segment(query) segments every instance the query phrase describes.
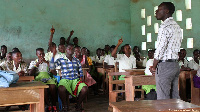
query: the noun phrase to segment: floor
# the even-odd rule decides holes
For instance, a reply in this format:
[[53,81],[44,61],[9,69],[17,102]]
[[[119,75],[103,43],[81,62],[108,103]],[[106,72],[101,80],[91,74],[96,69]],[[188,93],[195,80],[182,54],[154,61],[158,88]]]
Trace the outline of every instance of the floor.
[[[88,96],[87,102],[84,102],[84,112],[108,112],[108,104],[109,106],[108,100],[108,96],[105,95],[100,93],[99,95],[95,95],[91,94]],[[8,110],[10,111],[5,111],[5,107],[0,107],[0,112],[29,112],[29,110],[23,111],[19,110],[18,106],[13,106]],[[72,102],[70,105],[70,110],[71,108],[70,112],[75,112],[74,108],[74,104]]]

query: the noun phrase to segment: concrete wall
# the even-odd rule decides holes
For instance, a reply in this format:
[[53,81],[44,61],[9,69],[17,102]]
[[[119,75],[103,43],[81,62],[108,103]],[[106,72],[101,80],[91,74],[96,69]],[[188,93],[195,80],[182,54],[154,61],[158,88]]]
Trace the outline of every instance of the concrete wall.
[[99,47],[104,48],[104,45],[107,44],[111,45],[113,44],[117,44],[118,39],[122,36],[124,37],[124,43],[127,43],[131,41],[130,36],[130,23],[130,0],[55,0],[4,0],[0,0],[0,45],[5,44],[8,48],[8,52],[14,47],[18,47],[21,51],[24,58],[36,58],[35,53],[35,49],[39,47],[43,47],[46,51],[50,34],[50,29],[52,24],[56,30],[53,41],[57,44],[59,43],[59,38],[63,36],[66,38],[68,37],[71,30],[75,31],[72,38],[77,36],[79,39],[80,46],[84,46],[88,48],[93,52]]
[[[146,33],[152,33],[152,42],[148,43],[147,44],[147,49],[154,48],[155,44],[155,42],[157,39],[157,34],[154,33],[154,23],[159,23],[159,26],[161,22],[157,20],[156,19],[154,16],[154,7],[159,5],[161,2],[165,1],[169,1],[174,3],[175,4],[176,10],[182,10],[183,14],[182,13],[183,17],[182,16],[183,21],[181,22],[177,22],[183,30],[184,35],[183,33],[184,38],[181,47],[186,49],[188,54],[186,55],[188,56],[192,56],[192,53],[194,49],[198,49],[200,48],[199,45],[200,41],[199,37],[200,33],[199,31],[200,15],[199,13],[200,9],[200,0],[192,0],[192,9],[190,10],[186,10],[185,5],[185,0],[162,0],[164,1],[156,0],[130,0],[130,4],[131,20],[131,43],[134,45],[140,46],[141,48],[141,43],[146,41],[147,35],[143,36],[141,31],[141,27],[142,25],[146,25]],[[146,10],[146,17],[151,15],[152,17],[152,24],[151,26],[147,26],[147,19],[141,19],[141,9],[142,9],[145,8]],[[192,18],[192,30],[186,30],[186,18]],[[187,38],[194,38],[194,48],[187,48]],[[142,51],[142,54],[145,56],[147,53],[147,51]],[[176,21],[176,16],[175,12],[173,16]]]

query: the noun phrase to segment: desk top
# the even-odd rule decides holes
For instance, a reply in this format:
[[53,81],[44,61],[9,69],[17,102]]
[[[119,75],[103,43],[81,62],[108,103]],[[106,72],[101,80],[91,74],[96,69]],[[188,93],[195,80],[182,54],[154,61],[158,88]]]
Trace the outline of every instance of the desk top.
[[15,84],[11,84],[10,87],[6,88],[0,88],[0,91],[8,90],[12,90],[27,89],[37,89],[44,88],[48,88],[49,86],[42,83],[43,82],[36,81],[32,81],[34,82],[19,82]]
[[193,109],[194,110],[200,110],[200,106],[195,105],[187,102],[185,102],[179,99],[166,99],[164,100],[149,100],[133,101],[128,101],[114,102],[110,102],[110,104],[109,105],[116,109],[120,112],[131,112],[129,111],[136,112],[151,112],[162,111],[166,111],[187,110],[185,111]]
[[124,70],[127,72],[144,72],[146,70],[144,69],[121,69]]

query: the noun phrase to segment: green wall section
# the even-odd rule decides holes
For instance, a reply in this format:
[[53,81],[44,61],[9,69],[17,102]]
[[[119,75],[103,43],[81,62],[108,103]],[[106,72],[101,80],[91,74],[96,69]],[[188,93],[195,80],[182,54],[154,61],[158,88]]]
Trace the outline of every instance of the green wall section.
[[[200,14],[199,15],[200,7],[200,0],[192,0],[192,9],[190,10],[186,10],[185,5],[185,0],[163,0],[163,1],[159,0],[130,0],[130,4],[131,20],[131,41],[132,45],[136,45],[141,47],[141,43],[144,42],[146,42],[147,38],[146,34],[144,37],[142,34],[141,27],[142,25],[146,25],[146,33],[151,33],[152,35],[152,42],[148,43],[147,44],[147,49],[155,48],[155,42],[157,39],[157,34],[154,33],[154,23],[159,23],[160,26],[161,21],[156,20],[156,19],[154,16],[154,7],[157,6],[164,1],[169,1],[174,3],[176,10],[182,10],[182,22],[177,22],[183,30],[183,38],[182,45],[181,47],[186,49],[187,51],[187,56],[191,57],[192,55],[193,50],[198,49],[200,48],[199,46],[200,40],[199,36],[200,34],[199,30]],[[194,38],[194,48],[187,49],[187,38]],[[192,18],[192,30],[186,30],[186,18]],[[142,9],[145,8],[146,10],[146,14],[145,19],[141,19],[141,9]],[[150,16],[151,14],[152,24],[151,26],[147,26],[147,16]],[[147,51],[142,51],[142,54],[145,56],[147,53]],[[176,21],[176,13],[174,13],[173,16]]]
[[35,48],[42,47],[46,51],[50,34],[50,29],[52,24],[56,30],[53,41],[58,45],[59,43],[59,38],[63,36],[66,38],[68,37],[71,30],[75,31],[72,37],[78,37],[79,39],[80,46],[84,46],[90,49],[94,54],[96,49],[99,47],[104,48],[105,43],[110,45],[114,44],[116,45],[119,38],[122,36],[124,37],[124,43],[128,43],[131,41],[130,34],[131,29],[130,12],[130,0],[55,0],[5,0],[0,0],[0,38],[1,40],[0,45],[5,44],[8,48],[8,52],[14,47],[18,47],[21,51],[24,58],[36,58],[35,53]]
[[[154,23],[159,23],[160,26],[161,21],[156,20],[154,16],[154,6],[158,6],[162,1],[158,0],[55,0],[9,0],[1,0],[0,3],[0,45],[5,44],[8,48],[8,52],[14,47],[18,47],[22,52],[24,58],[29,59],[36,58],[35,53],[35,48],[41,47],[46,50],[50,34],[50,29],[52,24],[56,30],[53,41],[58,45],[59,43],[59,38],[63,36],[66,38],[68,37],[71,30],[75,31],[72,37],[78,37],[79,39],[80,46],[89,48],[93,55],[98,47],[103,48],[105,44],[116,45],[119,38],[123,35],[124,42],[123,44],[127,43],[132,46],[136,45],[141,47],[141,43],[146,41],[146,35],[142,37],[141,26],[146,24],[146,34],[147,33],[152,33],[152,42],[147,43],[147,49],[154,48],[157,38],[157,34],[154,33]],[[188,53],[187,57],[188,56],[192,56],[192,51],[197,48],[199,48],[200,39],[199,38],[199,24],[200,15],[198,14],[200,9],[200,0],[192,0],[192,10],[185,10],[185,0],[167,0],[174,3],[176,7],[176,10],[182,10],[183,14],[183,21],[178,23],[184,31],[184,38],[182,44],[182,48],[187,48],[187,38],[194,38],[194,49],[186,49]],[[150,15],[152,16],[152,25],[147,27],[147,22],[146,18],[141,20],[141,11],[142,7],[146,9],[146,17]],[[186,30],[186,18],[191,17],[193,25],[192,30]],[[146,57],[147,51],[142,51],[142,55]],[[175,13],[173,18],[176,19]]]

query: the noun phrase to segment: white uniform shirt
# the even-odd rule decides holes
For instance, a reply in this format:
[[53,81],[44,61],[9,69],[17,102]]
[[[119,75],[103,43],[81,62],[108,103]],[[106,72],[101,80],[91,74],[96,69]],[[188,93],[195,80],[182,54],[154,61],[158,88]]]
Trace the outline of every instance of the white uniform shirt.
[[110,56],[111,55],[106,55],[105,60],[104,58],[104,62],[105,62],[109,65],[115,65],[116,60],[115,62],[114,57]]
[[149,69],[151,65],[152,67],[153,65],[153,63],[154,59],[149,59],[146,63],[145,74],[148,75],[152,75],[152,74]]
[[134,55],[130,55],[130,57],[127,57],[124,53],[123,56],[119,57],[121,58],[116,61],[119,62],[119,72],[124,72],[126,71],[122,69],[130,69],[137,68],[136,65],[136,57],[135,59]]
[[[38,68],[38,72],[48,72],[48,64],[46,63],[42,63],[40,64],[39,64]],[[28,69],[32,69],[34,66],[34,64],[35,66],[38,61],[38,59],[34,60],[36,61],[31,61],[31,62]]]
[[193,59],[189,61],[188,66],[190,68],[195,70],[199,70],[198,69],[200,65],[200,64],[198,64],[193,60],[195,59]]
[[161,24],[158,33],[157,42],[158,44],[156,50],[154,54],[154,58],[157,60],[164,60],[173,59],[177,59],[179,58],[178,53],[180,50],[180,48],[182,40],[182,34],[180,26],[174,21],[173,17],[169,17]]
[[180,67],[184,65],[184,67],[188,67],[189,61],[188,63],[187,59],[184,58],[184,63],[181,61],[179,61],[179,65]]

